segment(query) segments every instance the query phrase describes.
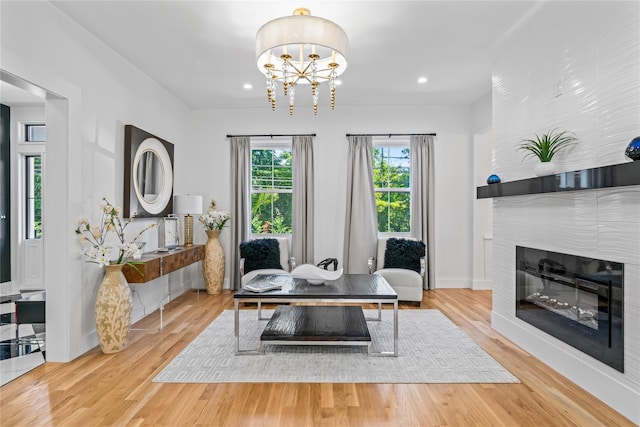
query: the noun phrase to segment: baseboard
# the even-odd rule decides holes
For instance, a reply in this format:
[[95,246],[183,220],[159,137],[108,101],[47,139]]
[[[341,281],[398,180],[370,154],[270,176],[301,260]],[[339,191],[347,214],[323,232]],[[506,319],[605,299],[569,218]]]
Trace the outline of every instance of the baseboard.
[[640,408],[637,404],[640,400],[640,390],[634,390],[614,377],[624,375],[571,347],[535,328],[516,319],[508,318],[492,310],[491,326],[495,330],[588,392],[636,424],[640,425]]
[[440,279],[436,278],[436,285],[434,289],[460,288],[471,288],[471,280],[467,279]]
[[473,280],[472,283],[472,289],[475,290],[490,290],[492,289],[493,281],[491,280]]

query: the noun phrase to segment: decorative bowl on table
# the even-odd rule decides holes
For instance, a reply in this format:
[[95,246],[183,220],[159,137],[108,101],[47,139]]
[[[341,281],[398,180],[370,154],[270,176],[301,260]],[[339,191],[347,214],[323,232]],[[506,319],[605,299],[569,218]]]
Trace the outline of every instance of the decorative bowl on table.
[[312,285],[321,285],[328,281],[335,280],[341,277],[343,270],[342,268],[335,271],[331,271],[323,269],[311,264],[303,264],[293,269],[290,274],[294,278],[303,279]]

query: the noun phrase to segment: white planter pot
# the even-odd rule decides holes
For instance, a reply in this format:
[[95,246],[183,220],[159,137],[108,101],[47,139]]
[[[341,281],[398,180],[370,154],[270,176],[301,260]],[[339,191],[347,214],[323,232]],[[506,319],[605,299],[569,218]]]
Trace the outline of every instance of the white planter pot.
[[536,176],[542,176],[551,175],[555,174],[556,168],[554,163],[552,162],[540,162],[535,166],[534,171],[536,175]]

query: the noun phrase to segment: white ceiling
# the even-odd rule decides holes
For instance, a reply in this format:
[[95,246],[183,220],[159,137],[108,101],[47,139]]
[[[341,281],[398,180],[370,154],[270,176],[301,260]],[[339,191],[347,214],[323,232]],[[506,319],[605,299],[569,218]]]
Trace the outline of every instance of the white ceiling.
[[[257,29],[267,21],[291,14],[296,7],[308,7],[313,15],[332,20],[344,29],[350,40],[349,64],[336,95],[338,105],[377,105],[472,104],[491,90],[491,46],[534,6],[535,1],[450,1],[309,1],[305,2],[241,1],[54,1],[55,6],[96,36],[192,108],[215,108],[267,106],[264,79],[255,64],[254,39]],[[299,91],[295,104],[310,105],[311,96],[301,95]],[[427,76],[429,80],[424,86],[416,83],[419,76]],[[328,97],[321,89],[321,104],[328,103]],[[242,89],[244,83],[252,83],[253,90]]]

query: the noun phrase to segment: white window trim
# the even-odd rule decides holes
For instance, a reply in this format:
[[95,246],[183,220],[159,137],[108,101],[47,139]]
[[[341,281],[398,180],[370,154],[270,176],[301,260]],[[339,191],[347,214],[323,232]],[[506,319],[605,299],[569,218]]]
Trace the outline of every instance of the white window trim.
[[32,146],[41,145],[45,145],[46,141],[42,142],[36,141],[26,141],[26,125],[41,125],[46,127],[46,123],[41,120],[25,120],[23,121],[18,121],[18,131],[17,135],[18,139],[18,145],[27,145]]
[[42,160],[42,167],[41,172],[44,176],[44,171],[46,167],[45,157],[46,149],[46,142],[32,142],[26,141],[26,125],[47,125],[43,120],[26,120],[24,121],[17,121],[18,128],[17,133],[18,140],[16,145],[17,167],[17,201],[16,205],[17,231],[18,243],[28,240],[25,236],[26,222],[26,210],[23,203],[27,196],[26,181],[26,166],[25,161],[28,156],[41,156]]
[[[259,149],[286,149],[293,151],[292,137],[259,137],[251,138],[250,146],[250,150]],[[253,233],[250,228],[249,239],[264,238],[269,238],[286,237],[291,238],[292,233],[271,233],[267,234],[259,233]],[[254,191],[250,179],[249,188],[249,195],[259,193],[292,193],[292,190],[286,190],[278,189],[262,191]],[[251,224],[251,203],[249,203],[248,224]]]
[[372,140],[373,147],[385,147],[390,146],[397,147],[401,146],[405,147],[410,148],[410,141],[408,136],[393,136],[389,137],[373,137]]
[[[408,136],[392,136],[390,137],[373,137],[372,142],[373,148],[388,147],[403,147],[410,148],[410,141]],[[411,237],[411,230],[408,232],[382,232],[378,231],[378,237]],[[411,186],[407,188],[389,189],[391,188],[378,188],[374,187],[374,192],[405,192],[410,193],[411,189]],[[410,214],[411,216],[413,202],[410,197]]]

